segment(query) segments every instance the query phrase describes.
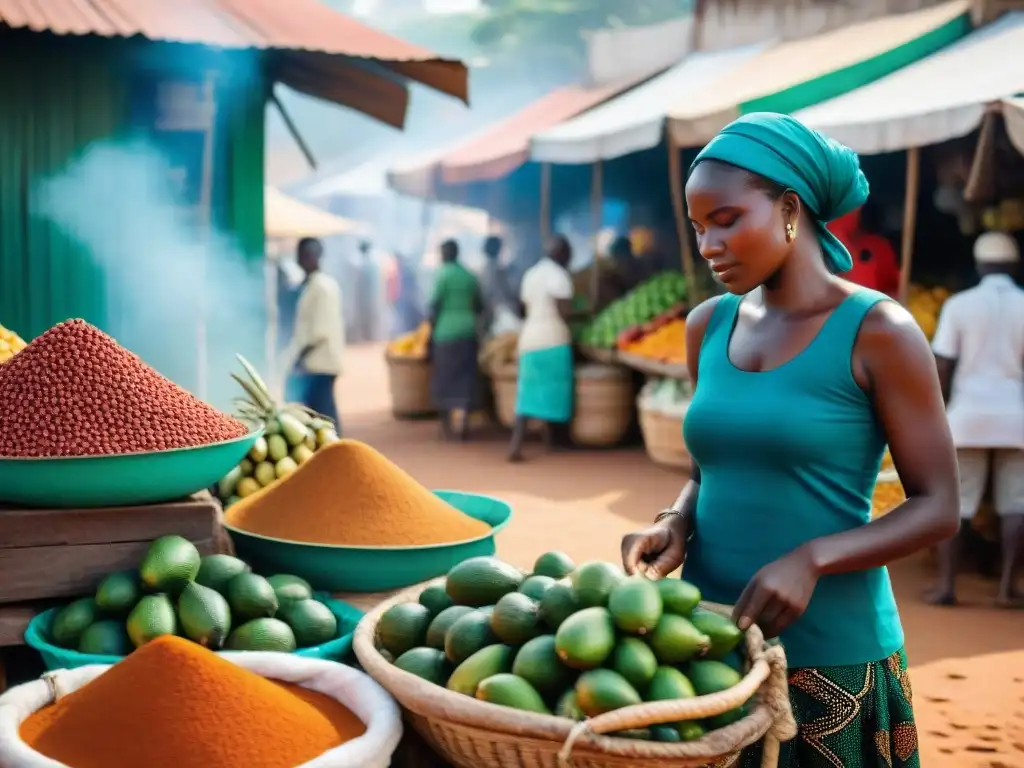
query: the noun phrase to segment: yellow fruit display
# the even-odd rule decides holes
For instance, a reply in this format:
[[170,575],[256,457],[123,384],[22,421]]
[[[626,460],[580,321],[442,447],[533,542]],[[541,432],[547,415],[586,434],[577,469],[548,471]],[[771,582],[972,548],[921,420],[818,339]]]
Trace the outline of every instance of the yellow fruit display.
[[622,347],[622,351],[637,356],[670,364],[682,364],[686,362],[686,326],[685,319],[679,318],[669,322],[657,329],[645,334],[638,339],[629,343]]
[[916,284],[910,286],[907,305],[908,309],[928,339],[932,338],[936,330],[940,308],[949,297],[950,293],[947,289],[940,287],[929,288]]
[[427,355],[431,331],[431,326],[429,322],[422,322],[416,330],[395,339],[387,345],[387,355],[394,357],[416,359],[424,359]]
[[16,333],[0,325],[0,364],[5,363],[27,346],[26,342],[19,337]]

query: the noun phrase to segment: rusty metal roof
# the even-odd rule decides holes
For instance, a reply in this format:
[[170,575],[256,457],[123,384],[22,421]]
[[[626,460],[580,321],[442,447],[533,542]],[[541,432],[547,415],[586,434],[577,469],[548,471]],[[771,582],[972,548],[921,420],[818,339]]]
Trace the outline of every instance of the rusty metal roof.
[[[273,51],[299,59],[305,83],[298,88],[310,92],[310,74],[338,75],[338,62],[326,63],[336,57],[367,61],[465,101],[468,97],[468,74],[465,65],[384,33],[337,12],[317,0],[0,0],[0,23],[13,28],[64,35],[116,37],[129,38],[139,36],[152,40],[206,45],[226,49],[252,48]],[[319,88],[313,94],[339,101],[338,88]],[[342,80],[361,79],[349,62]],[[361,82],[363,90],[372,89],[377,83]],[[392,116],[375,115],[393,123]]]

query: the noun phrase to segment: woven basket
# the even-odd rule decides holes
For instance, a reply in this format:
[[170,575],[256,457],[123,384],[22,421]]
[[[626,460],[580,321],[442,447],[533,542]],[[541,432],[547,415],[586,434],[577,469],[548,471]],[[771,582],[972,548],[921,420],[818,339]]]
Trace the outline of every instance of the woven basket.
[[395,357],[388,355],[386,359],[388,368],[390,390],[392,402],[392,412],[396,418],[423,418],[437,414],[433,404],[430,390],[432,366],[428,360]]
[[[517,364],[512,363],[494,367],[491,372],[491,380],[497,418],[499,423],[504,427],[510,429],[514,426],[516,418],[516,404],[518,368]],[[536,434],[541,432],[543,423],[532,419],[527,423],[527,433]]]
[[682,425],[683,417],[672,416],[661,412],[639,407],[639,420],[647,454],[652,461],[663,466],[680,469],[688,469],[691,465],[691,458],[683,438]]
[[572,440],[577,445],[589,447],[606,447],[618,444],[626,435],[632,422],[633,410],[633,387],[632,378],[626,369],[617,366],[592,364],[577,367],[575,382],[575,394],[574,415],[571,427]]
[[[763,768],[772,768],[778,764],[779,744],[797,733],[789,702],[785,658],[780,645],[768,646],[756,625],[747,632],[748,672],[734,688],[712,695],[683,700],[655,702],[620,709],[578,724],[565,718],[520,711],[483,702],[442,688],[392,666],[375,648],[375,631],[381,615],[394,605],[416,601],[425,584],[399,594],[367,614],[357,628],[353,646],[362,668],[395,697],[405,711],[406,719],[443,759],[460,768],[638,768],[724,768],[735,764],[741,749],[765,738]],[[671,744],[610,737],[601,735],[655,724],[700,719],[727,712],[748,701],[752,703],[749,716],[690,743]],[[705,606],[714,610],[727,611],[720,606]]]

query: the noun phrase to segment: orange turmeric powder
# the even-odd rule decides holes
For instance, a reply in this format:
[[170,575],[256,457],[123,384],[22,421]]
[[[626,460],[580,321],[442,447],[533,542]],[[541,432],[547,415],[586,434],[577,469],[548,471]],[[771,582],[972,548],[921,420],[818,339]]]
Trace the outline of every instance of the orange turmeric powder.
[[291,685],[273,682],[242,668],[187,640],[167,635],[149,643],[83,687],[27,718],[19,730],[23,740],[39,753],[73,768],[186,768],[193,765],[208,768],[294,768],[366,732],[366,727],[348,708],[326,696]]
[[241,530],[284,540],[334,545],[365,546],[406,546],[440,544],[479,538],[491,530],[487,524],[463,513],[440,499],[373,448],[358,441],[346,439],[323,447],[295,471],[261,491],[233,504],[224,515],[226,524]]

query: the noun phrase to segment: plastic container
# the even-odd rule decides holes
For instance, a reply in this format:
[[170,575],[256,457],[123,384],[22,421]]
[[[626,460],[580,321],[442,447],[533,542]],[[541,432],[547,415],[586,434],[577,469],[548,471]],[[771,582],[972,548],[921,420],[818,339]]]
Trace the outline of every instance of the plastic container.
[[153,452],[114,455],[53,458],[0,458],[0,502],[41,508],[64,509],[144,505],[171,501],[187,497],[214,484],[243,459],[263,432],[261,428],[240,438],[204,446]]
[[261,573],[287,573],[302,577],[316,589],[332,593],[343,592],[369,593],[392,590],[412,585],[445,574],[455,565],[471,557],[492,555],[496,553],[495,535],[509,523],[513,509],[506,503],[493,497],[447,490],[435,490],[436,495],[461,511],[490,525],[492,530],[483,536],[466,541],[434,545],[386,547],[327,545],[289,541],[246,532],[225,524],[234,544],[237,556],[252,565],[253,569]]
[[[387,768],[403,734],[400,710],[390,695],[367,675],[350,667],[325,660],[297,658],[293,655],[260,652],[224,653],[226,659],[261,676],[300,685],[335,699],[343,704],[365,723],[368,729],[363,735],[329,751],[297,768]],[[54,702],[55,690],[63,696],[76,691],[109,669],[109,665],[92,665],[71,670],[61,670],[52,674],[52,682],[41,679],[11,689],[0,698],[0,766],[7,768],[70,768],[32,750],[19,737],[19,726],[29,715]]]
[[[54,608],[35,616],[30,622],[25,634],[26,643],[40,653],[47,670],[72,669],[90,665],[113,665],[125,657],[85,654],[56,646],[48,640],[51,624],[60,608]],[[299,657],[341,662],[351,652],[354,631],[364,613],[360,610],[320,592],[314,596],[326,605],[338,619],[338,633],[335,639],[318,646],[299,649],[291,655]]]

